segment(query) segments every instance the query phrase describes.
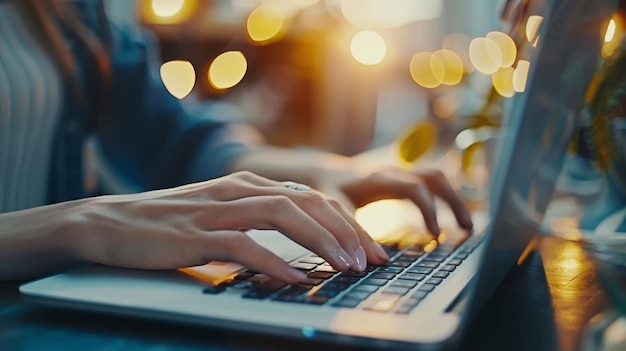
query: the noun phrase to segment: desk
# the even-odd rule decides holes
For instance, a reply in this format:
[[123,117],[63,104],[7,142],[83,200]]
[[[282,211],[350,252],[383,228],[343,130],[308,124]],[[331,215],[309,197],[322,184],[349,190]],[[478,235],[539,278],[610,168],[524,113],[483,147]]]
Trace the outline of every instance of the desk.
[[[538,241],[537,248],[521,266],[514,267],[474,321],[461,346],[461,350],[576,350],[580,344],[583,329],[589,319],[609,306],[608,299],[598,284],[593,266],[578,244],[555,238],[544,238]],[[353,350],[349,348],[317,343],[300,344],[293,341],[250,334],[236,333],[174,324],[95,314],[43,308],[20,301],[17,282],[0,283],[0,350],[201,350]]]

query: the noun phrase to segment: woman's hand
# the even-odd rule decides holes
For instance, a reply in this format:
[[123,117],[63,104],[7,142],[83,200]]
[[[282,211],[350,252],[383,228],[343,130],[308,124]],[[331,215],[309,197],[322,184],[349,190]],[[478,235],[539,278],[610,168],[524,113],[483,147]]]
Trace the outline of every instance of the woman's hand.
[[470,215],[462,201],[441,171],[435,170],[411,171],[398,168],[387,168],[363,175],[352,171],[323,170],[319,172],[314,187],[340,200],[347,207],[352,209],[361,207],[371,202],[386,199],[409,199],[420,208],[428,230],[434,235],[438,235],[441,231],[437,220],[434,197],[439,197],[449,205],[462,228],[471,229],[473,225]]
[[107,196],[94,198],[84,203],[80,210],[83,216],[83,234],[87,236],[80,248],[82,259],[107,265],[143,269],[170,269],[204,264],[212,260],[233,261],[286,282],[295,283],[305,278],[303,273],[291,267],[280,258],[258,244],[244,233],[244,229],[277,229],[296,242],[318,254],[339,270],[364,270],[368,261],[375,264],[385,263],[389,258],[379,244],[373,241],[339,202],[314,190],[299,191],[287,188],[283,184],[246,172],[241,172],[214,180],[168,189],[129,195]]

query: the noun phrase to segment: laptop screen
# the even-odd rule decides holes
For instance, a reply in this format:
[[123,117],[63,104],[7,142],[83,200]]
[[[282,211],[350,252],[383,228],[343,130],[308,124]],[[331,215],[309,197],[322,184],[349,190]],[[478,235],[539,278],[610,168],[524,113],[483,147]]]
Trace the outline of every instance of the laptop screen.
[[490,207],[490,226],[487,230],[487,243],[478,274],[474,281],[474,303],[468,313],[474,314],[518,260],[533,236],[539,234],[539,227],[552,196],[571,141],[578,128],[579,115],[584,103],[584,95],[601,57],[601,47],[608,22],[618,1],[608,0],[595,1],[539,0],[524,1],[509,1],[508,6],[519,5],[514,24],[514,32],[522,34],[517,62],[528,67],[528,76],[525,88],[513,98],[505,108],[504,123],[497,141],[496,152],[490,182],[489,203],[498,205]]

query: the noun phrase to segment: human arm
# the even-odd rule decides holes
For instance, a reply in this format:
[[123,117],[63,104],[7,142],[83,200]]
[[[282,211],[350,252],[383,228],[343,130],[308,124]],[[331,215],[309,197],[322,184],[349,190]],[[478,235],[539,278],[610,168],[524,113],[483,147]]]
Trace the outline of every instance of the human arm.
[[96,197],[0,214],[0,280],[30,278],[53,272],[81,262],[91,262],[120,267],[143,269],[173,269],[204,264],[212,260],[233,261],[287,282],[295,283],[304,278],[303,274],[292,268],[284,261],[257,244],[244,233],[243,229],[277,229],[293,240],[317,253],[339,270],[363,270],[367,262],[382,264],[388,259],[385,253],[335,200],[315,191],[299,191],[286,188],[282,183],[263,178],[247,172],[242,172],[225,177],[179,187],[134,194]]

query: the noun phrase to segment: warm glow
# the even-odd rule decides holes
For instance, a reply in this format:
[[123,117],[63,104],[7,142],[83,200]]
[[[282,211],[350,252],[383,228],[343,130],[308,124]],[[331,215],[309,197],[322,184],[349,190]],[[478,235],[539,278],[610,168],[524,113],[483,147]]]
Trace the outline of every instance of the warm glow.
[[604,40],[606,43],[610,42],[614,39],[616,30],[616,23],[614,19],[611,19],[607,28]]
[[520,60],[518,63],[516,68],[513,74],[513,86],[515,91],[520,93],[525,91],[527,83],[529,73],[530,69],[530,62],[525,60]]
[[358,223],[376,240],[380,242],[384,242],[390,240],[390,236],[398,233],[402,228],[405,223],[403,218],[406,214],[406,204],[400,200],[381,200],[369,204],[356,210],[355,217]]
[[513,84],[513,78],[515,69],[511,67],[502,68],[492,76],[492,82],[494,87],[499,94],[504,97],[511,97],[515,94],[515,90]]
[[616,18],[611,19],[609,23],[606,31],[604,40],[604,44],[602,48],[602,55],[605,57],[610,57],[620,45],[622,41],[623,31],[623,27],[619,17],[614,17]]
[[359,62],[366,65],[376,65],[383,61],[386,55],[387,51],[386,43],[381,35],[373,31],[361,31],[354,36],[351,42],[351,52],[354,58]]
[[179,99],[181,99],[188,95],[193,89],[196,80],[195,71],[192,64],[189,61],[175,60],[164,63],[160,68],[160,72],[161,78],[166,88],[171,94]]
[[434,19],[440,17],[443,11],[443,0],[395,0],[391,1],[387,0],[341,0],[340,5],[343,16],[353,25],[359,27],[364,27],[379,26],[389,28],[398,27],[413,22],[424,20]]
[[183,8],[185,0],[152,0],[152,7],[153,11],[157,16],[164,17],[171,17],[179,13]]
[[247,60],[241,51],[229,51],[222,54],[215,58],[211,64],[208,71],[208,78],[211,85],[217,89],[227,89],[239,83],[243,78],[247,70]]
[[431,240],[430,242],[423,247],[424,252],[429,253],[433,251],[438,247],[438,243],[437,240]]
[[412,77],[416,83],[426,88],[434,88],[442,84],[445,74],[445,66],[442,60],[438,56],[428,52],[422,52],[414,55],[410,62],[410,72]]
[[471,62],[479,72],[490,75],[498,71],[498,70],[502,65],[503,60],[502,53],[498,45],[493,40],[482,37],[473,39],[470,43],[469,50]]
[[278,35],[282,33],[286,20],[285,13],[280,7],[269,5],[262,5],[251,12],[247,20],[247,31],[250,38],[256,42],[267,42],[278,37]]
[[541,16],[534,15],[529,17],[526,26],[526,37],[529,42],[536,46],[539,34],[539,30],[544,18]]
[[486,37],[497,44],[500,50],[502,58],[502,62],[500,63],[500,67],[511,67],[514,63],[517,56],[517,48],[514,41],[508,34],[502,32],[495,31],[488,33]]
[[444,66],[444,73],[442,83],[446,85],[455,85],[459,83],[463,78],[464,70],[463,63],[460,57],[454,52],[450,50],[439,50],[434,53],[435,56],[440,59]]

